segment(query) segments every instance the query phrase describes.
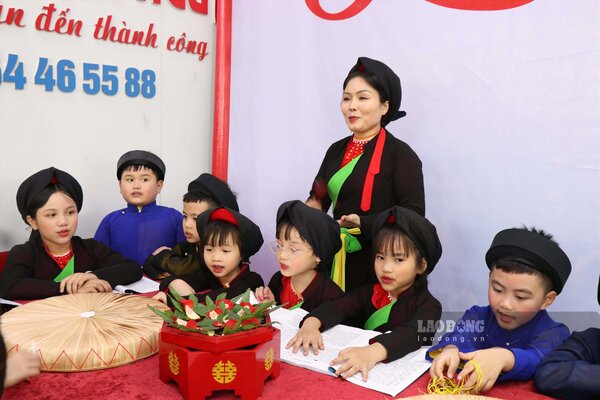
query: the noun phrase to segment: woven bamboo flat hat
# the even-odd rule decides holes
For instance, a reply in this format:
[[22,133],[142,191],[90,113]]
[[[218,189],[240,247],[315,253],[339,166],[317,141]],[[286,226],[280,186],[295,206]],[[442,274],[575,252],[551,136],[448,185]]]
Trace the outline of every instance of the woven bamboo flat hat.
[[152,355],[158,351],[159,333],[162,326],[162,319],[149,309],[148,304],[161,309],[166,309],[165,305],[150,298],[112,293],[94,293],[92,294],[76,294],[57,296],[29,303],[13,309],[1,316],[1,327],[8,353],[15,351],[28,350],[33,351],[40,356],[42,371],[63,372],[76,372],[110,368],[130,363]]

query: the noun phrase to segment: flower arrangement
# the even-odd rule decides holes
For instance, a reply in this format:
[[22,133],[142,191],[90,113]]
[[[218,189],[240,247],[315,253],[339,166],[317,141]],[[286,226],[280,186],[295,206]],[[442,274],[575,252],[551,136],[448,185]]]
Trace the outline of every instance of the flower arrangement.
[[190,295],[187,300],[174,291],[170,291],[167,295],[171,299],[174,309],[163,311],[149,305],[150,309],[165,320],[168,325],[184,331],[194,332],[210,336],[221,335],[227,335],[266,326],[271,326],[271,322],[267,320],[268,312],[273,304],[272,300],[254,305],[249,302],[251,290],[249,289],[244,293],[231,299],[226,299],[226,293],[219,294],[214,301],[207,295],[204,303],[200,303],[195,295]]

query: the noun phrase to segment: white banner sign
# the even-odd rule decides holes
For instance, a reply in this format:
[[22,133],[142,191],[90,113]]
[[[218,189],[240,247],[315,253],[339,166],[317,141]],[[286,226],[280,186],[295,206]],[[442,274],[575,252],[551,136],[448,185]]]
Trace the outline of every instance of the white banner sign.
[[0,0],[0,251],[25,241],[28,235],[17,211],[15,197],[18,186],[26,177],[43,168],[54,166],[70,173],[81,182],[84,192],[84,201],[77,235],[91,238],[103,215],[125,206],[116,180],[116,161],[126,151],[137,149],[153,151],[163,159],[167,168],[164,188],[158,203],[179,209],[188,183],[203,172],[210,172],[210,164],[215,36],[214,0],[54,0]]

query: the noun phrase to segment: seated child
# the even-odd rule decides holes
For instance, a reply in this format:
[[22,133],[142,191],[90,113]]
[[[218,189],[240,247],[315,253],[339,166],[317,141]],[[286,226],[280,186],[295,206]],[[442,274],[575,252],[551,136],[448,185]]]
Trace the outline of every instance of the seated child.
[[[600,399],[600,383],[597,379],[600,375],[600,328],[589,328],[582,332],[575,332],[560,346],[546,355],[540,363],[535,375],[535,384],[542,393],[555,397],[575,400],[592,399]],[[598,302],[600,305],[600,279],[598,285]]]
[[272,300],[279,304],[284,304],[286,309],[300,307],[310,312],[316,307],[323,303],[344,295],[342,289],[330,279],[329,272],[335,255],[341,247],[340,230],[338,223],[323,211],[312,208],[297,200],[283,203],[278,210],[276,220],[277,224],[276,231],[277,241],[273,242],[271,248],[275,253],[280,266],[280,271],[274,274],[269,283],[269,287],[260,287],[256,289],[256,296],[259,301],[265,301]]
[[199,233],[196,228],[196,217],[210,208],[215,208],[219,206],[225,206],[239,212],[239,208],[235,196],[225,182],[208,173],[203,173],[188,185],[188,191],[183,198],[183,229],[186,240],[178,244],[172,249],[163,245],[155,250],[151,256],[145,261],[143,269],[148,276],[154,279],[160,279],[172,275],[180,275],[188,273],[197,272],[201,267],[203,260],[199,253],[201,249]]
[[[475,393],[489,390],[496,381],[519,380],[528,380],[532,378],[540,360],[547,353],[562,343],[570,333],[566,326],[551,319],[546,310],[561,291],[571,271],[570,261],[551,236],[540,230],[523,228],[501,230],[495,237],[486,255],[486,263],[490,269],[488,289],[489,306],[472,306],[456,324],[455,332],[447,333],[428,353],[427,358],[433,361],[430,371],[430,376],[441,378],[446,368],[448,378],[452,379],[460,363],[467,362],[456,378],[460,381],[464,379],[463,387],[474,387]],[[469,360],[474,360],[479,365],[482,377],[479,383],[475,364]],[[479,329],[467,328],[476,325]]]
[[203,212],[197,219],[197,228],[201,235],[201,242],[203,246],[204,266],[197,272],[175,277],[171,276],[163,280],[159,286],[162,291],[153,297],[166,303],[167,297],[165,291],[169,289],[174,290],[182,296],[197,294],[201,302],[207,296],[215,298],[224,291],[229,299],[243,293],[249,288],[253,288],[264,285],[260,275],[249,270],[249,258],[257,252],[262,245],[263,240],[260,228],[247,218],[235,211],[225,207],[220,207]]
[[128,152],[121,156],[117,163],[117,177],[119,181],[120,192],[127,203],[127,207],[110,213],[103,219],[97,229],[94,238],[122,255],[135,261],[141,266],[154,250],[162,246],[172,247],[185,240],[182,227],[182,216],[180,212],[172,208],[156,205],[156,198],[162,190],[166,168],[162,160],[158,156],[146,151],[134,150]]
[[27,178],[19,187],[17,193],[17,206],[24,221],[31,227],[32,231],[28,242],[13,247],[10,251],[0,278],[0,292],[3,297],[9,299],[39,299],[67,293],[79,293],[110,292],[116,285],[132,283],[142,278],[142,270],[131,260],[127,259],[93,239],[82,239],[75,235],[78,222],[78,213],[81,209],[83,194],[80,184],[68,173],[51,167],[40,171]]
[[375,271],[379,284],[368,284],[316,308],[300,323],[301,327],[296,336],[289,341],[286,348],[293,347],[293,353],[302,348],[306,356],[311,346],[316,354],[324,348],[320,332],[353,317],[364,329],[375,330],[383,333],[371,339],[369,346],[343,349],[330,365],[340,365],[335,373],[345,379],[361,371],[363,380],[367,380],[369,371],[379,362],[393,361],[419,348],[424,344],[418,337],[418,322],[438,321],[441,315],[441,305],[427,289],[427,276],[433,269],[441,256],[442,250],[435,227],[426,219],[415,212],[402,207],[397,206],[383,212],[375,219],[373,235],[373,247],[376,251],[374,265]]

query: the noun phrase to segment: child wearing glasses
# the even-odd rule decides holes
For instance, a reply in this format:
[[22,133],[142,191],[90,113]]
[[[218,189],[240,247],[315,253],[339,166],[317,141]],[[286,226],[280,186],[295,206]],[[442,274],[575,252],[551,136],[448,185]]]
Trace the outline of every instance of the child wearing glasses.
[[268,287],[258,287],[254,293],[259,301],[274,301],[279,304],[283,304],[285,308],[291,309],[299,307],[310,312],[322,303],[332,300],[341,296],[343,292],[329,277],[329,272],[335,255],[341,247],[340,229],[336,221],[324,212],[310,207],[298,200],[283,203],[278,210],[276,220],[276,234],[277,240],[271,243],[271,248],[275,254],[281,270],[274,274],[269,283]]
[[371,339],[369,346],[345,348],[330,362],[336,369],[336,375],[346,379],[360,372],[364,381],[368,379],[368,372],[379,362],[393,361],[429,343],[419,339],[419,323],[439,320],[442,310],[441,303],[427,290],[427,276],[434,268],[441,256],[442,249],[435,227],[426,219],[415,212],[398,205],[379,214],[375,220],[373,235],[373,248],[375,252],[374,269],[379,283],[365,285],[337,299],[317,307],[301,322],[299,332],[287,343],[286,348],[293,347],[294,354],[301,349],[306,356],[311,347],[315,354],[324,349],[321,332],[349,320],[365,329],[378,331],[383,333]]
[[257,252],[262,245],[263,240],[260,228],[249,219],[235,211],[226,207],[218,207],[204,212],[197,217],[197,229],[200,234],[203,247],[204,266],[197,272],[174,277],[165,278],[161,283],[160,287],[161,291],[154,298],[163,302],[167,302],[167,297],[164,291],[168,288],[175,291],[182,296],[197,294],[214,298],[223,292],[227,293],[227,297],[233,297],[243,293],[249,288],[253,288],[263,285],[263,281],[260,275],[249,270],[249,258]]

